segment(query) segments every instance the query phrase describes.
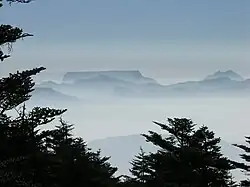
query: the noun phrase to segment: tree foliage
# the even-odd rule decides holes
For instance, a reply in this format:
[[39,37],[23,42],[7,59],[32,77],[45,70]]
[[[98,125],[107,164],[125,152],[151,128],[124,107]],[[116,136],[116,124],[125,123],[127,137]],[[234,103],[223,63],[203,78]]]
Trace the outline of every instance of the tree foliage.
[[[2,47],[7,46],[9,51],[10,52],[12,48],[12,44],[16,42],[18,40],[29,36],[33,36],[32,34],[26,33],[20,28],[14,26],[2,24],[0,26],[0,61],[5,61],[3,60],[10,57],[10,55],[9,54],[5,54],[1,48]],[[10,4],[15,3],[29,3],[33,0],[6,0],[6,2]],[[4,5],[3,0],[0,0],[0,8]]]
[[134,158],[131,163],[132,167],[130,170],[131,174],[135,177],[135,181],[140,182],[138,183],[144,184],[149,180],[150,176],[148,173],[149,173],[149,170],[147,162],[147,155],[142,148],[141,146],[140,148],[140,152],[139,154],[135,156],[135,160]]
[[[14,73],[0,79],[0,177],[0,186],[7,187],[66,187],[70,186],[75,187],[83,186],[90,187],[96,186],[101,187],[111,187],[117,183],[117,179],[113,176],[117,169],[113,167],[108,163],[109,157],[102,157],[99,152],[92,152],[81,138],[75,138],[72,134],[73,126],[68,124],[61,119],[59,125],[51,130],[41,130],[41,126],[47,125],[64,113],[67,109],[56,109],[45,107],[35,107],[28,111],[24,103],[30,99],[35,84],[32,77],[45,69],[44,67],[40,67],[29,70]],[[29,36],[32,34],[24,33],[22,29],[8,25],[0,25],[0,46],[4,48],[5,44],[9,47],[19,39]],[[11,55],[5,54],[0,48],[0,58],[2,62]],[[26,3],[31,2],[27,0],[6,0],[10,3]],[[16,116],[10,116],[8,111],[16,111]]]
[[[172,119],[168,118],[168,124],[165,124],[154,122],[156,125],[160,126],[162,130],[166,131],[167,135],[165,138],[162,135],[149,130],[149,134],[143,134],[147,141],[150,142],[159,147],[159,150],[155,153],[150,153],[146,156],[144,155],[146,161],[143,165],[147,165],[146,175],[151,177],[145,180],[148,186],[193,186],[201,187],[218,186],[233,186],[230,170],[234,169],[234,166],[231,161],[222,155],[218,143],[220,142],[220,138],[215,138],[214,133],[204,126],[202,126],[196,130],[196,125],[190,119],[182,118],[176,118]],[[132,172],[139,181],[141,176],[138,176],[139,171],[135,171],[140,167],[135,167]],[[138,161],[133,165],[138,165]],[[142,160],[140,156],[140,160]]]
[[[242,169],[242,171],[247,175],[245,176],[249,176],[250,174],[250,165],[248,164],[246,164],[250,162],[250,147],[246,145],[238,144],[232,144],[235,146],[239,148],[245,152],[245,153],[240,155],[240,156],[246,163],[237,162],[236,163],[237,167],[241,169]],[[241,181],[241,186],[244,187],[249,187],[250,185],[250,179],[248,178],[245,180]],[[246,142],[249,146],[250,142],[250,137],[248,136],[246,136],[245,139]]]

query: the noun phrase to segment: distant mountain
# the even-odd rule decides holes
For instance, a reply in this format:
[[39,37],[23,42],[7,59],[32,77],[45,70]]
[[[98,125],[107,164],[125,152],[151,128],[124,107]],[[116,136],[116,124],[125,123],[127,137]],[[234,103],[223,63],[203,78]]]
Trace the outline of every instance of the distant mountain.
[[184,97],[191,96],[189,97],[208,96],[250,96],[250,79],[245,80],[240,75],[230,70],[224,72],[218,71],[206,77],[205,79],[197,81],[190,81],[167,85],[162,85],[158,83],[154,79],[142,76],[142,74],[138,71],[104,71],[82,72],[70,72],[65,74],[64,81],[60,84],[50,81],[42,83],[37,87],[43,87],[52,88],[60,92],[67,94],[73,94],[79,97],[111,97],[115,96],[120,97]]
[[241,78],[237,78],[235,81],[236,77],[232,78],[224,76],[220,76],[218,77],[214,76],[212,79],[212,76],[207,76],[210,77],[200,81],[189,81],[166,86],[167,91],[165,92],[172,93],[181,93],[185,95],[186,94],[197,94],[214,95],[218,94],[229,95],[249,95],[250,93],[250,81],[249,79],[245,80],[242,78],[242,80],[238,80]]
[[[102,149],[101,150],[101,152],[103,156],[111,156],[110,160],[113,165],[118,167],[118,175],[124,174],[128,174],[129,176],[129,170],[131,166],[129,162],[134,158],[134,156],[138,154],[140,150],[140,145],[144,150],[146,152],[155,152],[158,148],[152,144],[147,142],[146,142],[144,137],[140,135],[127,135],[129,136],[124,136],[110,137],[103,139],[95,140],[88,143],[88,146],[94,150]],[[241,161],[239,155],[240,154],[242,153],[241,150],[233,146],[229,143],[225,141],[221,141],[222,153],[229,158],[236,161]],[[238,179],[239,178],[241,174],[238,172],[236,172],[235,175]]]
[[90,72],[70,72],[66,73],[61,84],[56,83],[51,81],[44,82],[38,85],[38,87],[45,87],[52,88],[56,90],[67,94],[69,93],[74,93],[79,97],[94,97],[99,96],[97,97],[106,96],[135,96],[138,92],[138,97],[140,92],[143,88],[147,89],[147,88],[151,89],[151,86],[158,85],[157,81],[151,78],[145,77],[138,71],[94,71]]
[[31,96],[30,102],[35,103],[50,104],[66,102],[76,102],[80,100],[77,97],[64,94],[55,90],[51,88],[43,87],[35,87],[35,90],[31,93],[32,97]]
[[99,75],[94,76],[89,78],[83,79],[79,79],[74,82],[73,85],[81,86],[85,88],[102,88],[100,87],[112,88],[112,89],[116,86],[125,86],[129,87],[135,85],[133,84],[137,84],[136,83],[129,81],[121,79],[120,79],[106,75],[99,74]]
[[206,80],[216,79],[221,78],[228,78],[235,81],[244,81],[244,78],[240,75],[231,70],[227,70],[229,71],[218,71],[212,74],[207,76],[205,79]]
[[189,81],[181,83],[174,84],[172,85],[166,86],[167,88],[172,90],[185,92],[188,91],[194,92],[201,91],[216,91],[223,90],[236,87],[236,84],[237,86],[239,82],[231,80],[232,79],[226,78],[217,78],[215,79],[208,79],[200,81]]
[[44,88],[53,88],[59,85],[61,85],[57,83],[52,81],[45,81],[41,83],[37,85],[36,84],[36,88],[41,88],[39,87]]
[[156,81],[154,79],[146,77],[143,76],[140,71],[135,70],[133,71],[122,71],[116,70],[114,71],[95,71],[77,72],[69,72],[65,74],[63,78],[63,82],[71,83],[75,82],[79,80],[91,80],[96,78],[94,77],[98,77],[98,78],[102,77],[106,78],[108,77],[113,78],[117,80],[126,81],[136,83],[156,83]]

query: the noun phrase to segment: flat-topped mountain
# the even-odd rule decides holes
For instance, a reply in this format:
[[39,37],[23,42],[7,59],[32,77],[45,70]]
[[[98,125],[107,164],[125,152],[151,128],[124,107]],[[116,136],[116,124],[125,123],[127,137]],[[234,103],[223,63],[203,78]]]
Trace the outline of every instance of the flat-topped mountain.
[[101,78],[99,77],[108,78],[112,78],[135,83],[155,83],[157,82],[153,79],[148,77],[143,76],[140,71],[136,70],[126,71],[116,70],[112,70],[114,71],[92,71],[74,72],[68,72],[64,75],[63,80],[63,82],[72,83],[76,81],[83,80],[89,80],[96,79],[96,77]]
[[221,78],[226,78],[237,81],[242,81],[245,79],[242,76],[231,70],[226,70],[228,71],[218,71],[212,74],[207,76],[205,79],[206,80],[216,79]]

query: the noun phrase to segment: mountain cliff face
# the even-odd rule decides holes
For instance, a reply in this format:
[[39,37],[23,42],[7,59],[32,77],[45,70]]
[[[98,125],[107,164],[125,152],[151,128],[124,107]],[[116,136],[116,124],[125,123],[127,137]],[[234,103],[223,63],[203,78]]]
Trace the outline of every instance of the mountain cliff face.
[[156,83],[156,81],[150,78],[146,77],[143,76],[140,72],[141,71],[88,71],[84,72],[69,72],[65,74],[63,78],[63,82],[72,83],[79,80],[87,80],[96,79],[96,77],[107,77],[116,79],[124,81],[127,81],[135,83]]

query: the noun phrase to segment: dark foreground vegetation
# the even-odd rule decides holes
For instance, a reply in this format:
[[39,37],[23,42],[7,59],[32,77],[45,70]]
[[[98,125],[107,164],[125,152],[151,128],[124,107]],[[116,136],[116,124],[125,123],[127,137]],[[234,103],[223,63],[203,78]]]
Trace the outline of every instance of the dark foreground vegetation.
[[[231,171],[235,169],[241,169],[247,172],[249,171],[249,166],[245,164],[235,162],[222,155],[219,144],[221,139],[214,136],[216,135],[205,126],[198,126],[189,119],[183,118],[168,119],[166,124],[155,123],[169,136],[165,137],[155,132],[149,131],[149,133],[144,135],[146,141],[150,142],[159,147],[159,151],[152,153],[145,153],[142,148],[138,154],[131,162],[131,177],[127,176],[115,176],[117,168],[112,166],[109,162],[109,157],[102,157],[99,152],[94,152],[89,149],[83,139],[72,135],[73,126],[67,123],[60,117],[67,109],[57,109],[36,107],[29,111],[25,108],[25,103],[31,96],[33,90],[34,84],[32,77],[46,69],[41,67],[34,69],[16,73],[0,79],[0,186],[3,187],[185,187],[219,187],[250,186],[248,179],[237,184],[231,175]],[[0,60],[3,61],[10,57],[8,52],[4,52],[3,47],[7,45],[10,47],[16,40],[32,35],[23,32],[21,29],[8,25],[0,25]],[[51,123],[54,119],[58,120],[58,124],[53,130],[41,130],[41,126]],[[246,154],[241,155],[242,159],[248,162],[250,161],[250,155],[247,154],[250,150],[247,146],[239,145],[234,145],[241,149],[245,150]],[[14,3],[28,3],[28,0],[7,0],[7,2]],[[7,112],[16,110],[16,116],[10,116]],[[250,143],[250,138],[247,137],[245,142]],[[0,1],[0,7],[5,2]]]

